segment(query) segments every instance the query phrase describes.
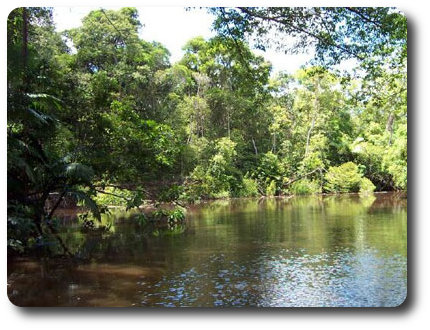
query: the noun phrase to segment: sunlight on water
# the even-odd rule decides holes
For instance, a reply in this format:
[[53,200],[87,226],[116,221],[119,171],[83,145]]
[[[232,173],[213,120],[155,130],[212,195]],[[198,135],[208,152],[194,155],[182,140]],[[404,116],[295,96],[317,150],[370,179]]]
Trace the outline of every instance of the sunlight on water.
[[406,199],[392,194],[380,194],[365,198],[357,196],[296,197],[288,200],[277,199],[255,200],[251,199],[209,202],[190,208],[186,229],[175,235],[152,235],[118,213],[110,221],[114,224],[109,232],[82,234],[74,222],[69,223],[66,235],[75,252],[85,258],[83,262],[18,260],[8,265],[8,294],[13,303],[24,306],[160,306],[168,307],[183,306],[225,307],[244,306],[276,307],[343,307],[398,306],[405,300],[407,289],[406,223],[407,210]]
[[395,255],[392,260],[386,260],[377,256],[374,251],[366,251],[358,255],[346,250],[336,253],[310,256],[305,254],[293,254],[284,250],[278,257],[263,256],[251,264],[241,265],[225,260],[224,255],[214,255],[209,258],[209,262],[190,269],[180,274],[169,274],[152,286],[148,285],[140,291],[142,298],[140,305],[181,306],[244,306],[249,305],[265,307],[285,307],[380,306],[397,306],[403,302],[406,292],[404,279],[406,274],[406,259]]

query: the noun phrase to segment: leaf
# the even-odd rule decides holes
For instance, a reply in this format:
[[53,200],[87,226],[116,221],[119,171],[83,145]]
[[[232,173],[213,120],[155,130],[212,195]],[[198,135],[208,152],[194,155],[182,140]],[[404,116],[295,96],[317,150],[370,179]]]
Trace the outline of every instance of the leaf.
[[66,165],[65,170],[65,176],[73,181],[80,182],[90,183],[94,173],[91,167],[78,163],[71,163]]
[[36,181],[33,169],[31,167],[23,158],[19,158],[17,161],[17,166],[23,169],[25,172],[30,182],[35,183]]
[[68,194],[72,196],[78,200],[79,201],[83,202],[84,205],[89,208],[89,209],[96,219],[100,222],[101,220],[101,216],[100,211],[97,204],[96,203],[86,192],[78,190],[73,190],[68,192]]
[[27,109],[28,113],[32,115],[34,119],[35,119],[40,123],[45,125],[48,124],[49,121],[53,121],[53,118],[47,115],[41,113],[33,109],[29,108]]
[[48,102],[46,104],[46,105],[50,104],[54,105],[57,109],[61,109],[61,105],[62,101],[60,99],[49,94],[43,93],[34,94],[30,93],[28,93],[25,95],[31,99],[39,100]]

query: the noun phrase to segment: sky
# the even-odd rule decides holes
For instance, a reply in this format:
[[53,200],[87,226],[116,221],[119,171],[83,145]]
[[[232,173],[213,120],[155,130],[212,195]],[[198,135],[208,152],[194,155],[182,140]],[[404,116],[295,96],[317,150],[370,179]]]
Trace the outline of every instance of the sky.
[[[157,41],[162,43],[171,53],[171,63],[178,61],[183,55],[182,48],[190,38],[198,36],[209,38],[215,35],[215,32],[211,31],[211,25],[213,20],[213,16],[209,14],[203,9],[194,9],[186,11],[184,7],[137,7],[139,14],[140,22],[144,25],[140,32],[140,37],[147,41]],[[307,54],[287,55],[273,50],[269,50],[265,52],[258,50],[253,50],[256,54],[261,55],[273,64],[273,73],[280,71],[285,71],[289,73],[294,73],[311,58],[312,54]],[[80,26],[82,18],[92,10],[99,9],[99,7],[54,7],[54,21],[56,25],[56,30],[61,31]],[[103,7],[106,9],[118,9],[121,7]]]

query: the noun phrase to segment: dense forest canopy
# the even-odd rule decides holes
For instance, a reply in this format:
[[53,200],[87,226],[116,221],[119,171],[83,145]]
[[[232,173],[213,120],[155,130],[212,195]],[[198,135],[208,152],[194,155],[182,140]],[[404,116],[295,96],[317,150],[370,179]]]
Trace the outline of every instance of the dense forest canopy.
[[[59,33],[54,28],[51,8],[17,8],[8,16],[8,116],[7,120],[8,222],[8,242],[11,249],[22,250],[56,232],[54,211],[64,199],[73,199],[86,206],[97,219],[105,209],[106,195],[129,208],[141,205],[144,200],[192,202],[210,198],[265,196],[330,192],[368,192],[386,190],[407,190],[406,18],[393,8],[210,8],[218,35],[208,40],[197,36],[184,45],[184,57],[176,63],[170,63],[168,50],[160,43],[142,40],[138,33],[142,26],[135,8],[91,11],[83,20],[80,27]],[[261,49],[274,45],[283,50],[297,51],[312,44],[316,51],[315,62],[292,75],[284,73],[273,74],[271,64],[251,50],[250,41]],[[332,70],[333,66],[348,58],[356,58],[363,76],[344,76]],[[287,45],[273,39],[270,31],[295,38],[297,44]]]

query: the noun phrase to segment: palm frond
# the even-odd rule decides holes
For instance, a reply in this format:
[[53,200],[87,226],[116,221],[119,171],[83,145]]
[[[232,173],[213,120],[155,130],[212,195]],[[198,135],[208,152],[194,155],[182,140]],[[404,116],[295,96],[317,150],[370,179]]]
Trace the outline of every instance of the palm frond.
[[58,98],[49,94],[43,93],[39,93],[35,94],[31,93],[27,93],[26,96],[33,100],[33,103],[36,100],[41,104],[40,102],[44,102],[43,106],[44,105],[54,105],[57,109],[61,109],[61,105],[62,101]]
[[65,169],[65,176],[73,182],[80,183],[90,183],[94,174],[94,172],[91,167],[78,163],[69,163],[71,164],[66,164]]
[[70,190],[67,194],[75,198],[91,211],[91,212],[98,221],[101,221],[101,216],[100,211],[96,203],[86,192],[79,190]]
[[33,117],[33,119],[37,120],[37,122],[43,125],[47,125],[50,122],[54,121],[54,118],[48,115],[42,113],[38,111],[31,108],[27,108],[27,112]]

